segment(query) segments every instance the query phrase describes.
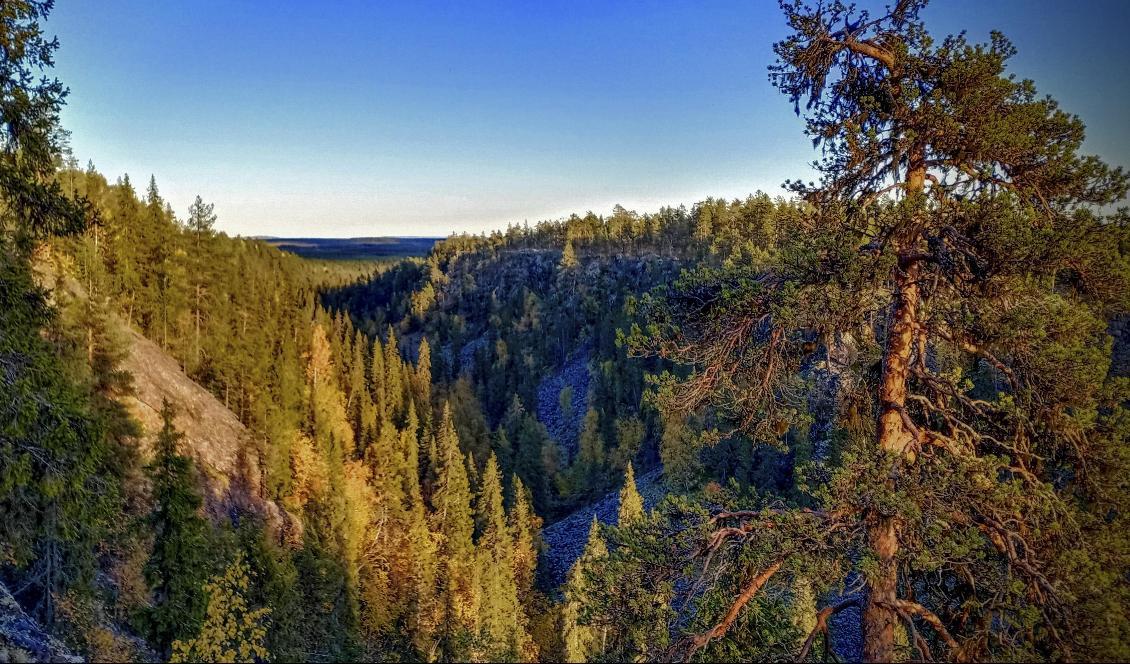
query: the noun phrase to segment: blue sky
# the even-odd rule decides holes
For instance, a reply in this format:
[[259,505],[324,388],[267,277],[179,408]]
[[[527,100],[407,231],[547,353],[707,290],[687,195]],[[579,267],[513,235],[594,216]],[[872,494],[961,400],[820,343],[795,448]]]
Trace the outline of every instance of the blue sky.
[[[813,150],[787,100],[767,83],[772,43],[786,33],[780,12],[771,0],[455,2],[275,1],[59,0],[46,28],[61,39],[56,72],[72,92],[62,118],[79,161],[90,159],[110,178],[127,172],[140,186],[154,173],[161,190],[182,217],[197,192],[216,204],[220,227],[232,234],[297,236],[434,235],[489,229],[590,210],[606,212],[616,203],[643,211],[713,196],[741,197],[758,189],[777,195],[785,178],[809,177]],[[986,40],[990,29],[1003,30],[1020,48],[1011,68],[1082,117],[1089,127],[1087,149],[1115,163],[1130,165],[1127,103],[1130,99],[1130,3],[1117,0],[1062,2],[1047,0],[935,0],[926,13],[936,35],[966,29],[973,39]]]

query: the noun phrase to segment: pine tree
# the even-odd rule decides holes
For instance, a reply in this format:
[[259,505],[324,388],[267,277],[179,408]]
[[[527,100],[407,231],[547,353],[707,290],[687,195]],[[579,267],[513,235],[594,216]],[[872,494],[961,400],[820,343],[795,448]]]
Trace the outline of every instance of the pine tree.
[[[854,568],[865,585],[861,625],[864,661],[895,659],[897,625],[929,631],[942,658],[994,659],[1111,656],[1110,629],[1130,630],[1091,589],[1105,564],[1126,570],[1125,558],[1103,535],[1128,501],[1117,477],[1125,472],[1124,381],[1110,379],[1109,314],[1125,307],[1130,281],[1121,216],[1103,210],[1127,194],[1128,175],[1082,152],[1084,124],[1006,70],[1015,47],[998,32],[985,44],[970,44],[964,34],[935,39],[921,17],[925,0],[896,2],[877,15],[845,2],[788,1],[781,3],[791,32],[777,45],[771,80],[788,96],[823,154],[819,184],[789,184],[812,207],[777,223],[781,246],[771,266],[745,264],[688,272],[646,317],[653,324],[634,349],[695,367],[686,378],[664,383],[663,407],[673,412],[699,411],[753,439],[791,446],[808,404],[808,355],[834,350],[809,348],[813,337],[850,348],[867,365],[848,368],[854,385],[835,408],[833,437],[844,447],[811,497],[820,509],[783,508],[765,528],[758,517],[717,524],[721,545],[731,547],[726,528],[743,529],[744,590],[716,625],[688,640],[684,657],[728,631],[756,593],[814,565]],[[811,535],[819,539],[798,553],[793,543]],[[930,658],[924,639],[915,643],[919,657]]]
[[626,469],[624,484],[619,494],[618,526],[622,528],[638,522],[643,519],[645,512],[642,498],[638,491],[632,464],[629,462]]
[[214,204],[205,204],[201,196],[197,195],[194,201],[189,207],[188,218],[186,221],[186,228],[190,231],[200,235],[207,236],[212,234],[217,217],[214,211]]
[[199,194],[190,208],[186,227],[192,234],[189,260],[191,279],[190,292],[193,340],[191,362],[186,362],[190,374],[199,371],[203,361],[202,330],[205,324],[207,298],[210,293],[208,285],[214,277],[213,272],[214,268],[206,252],[207,242],[211,238],[216,218],[213,204],[205,204]]

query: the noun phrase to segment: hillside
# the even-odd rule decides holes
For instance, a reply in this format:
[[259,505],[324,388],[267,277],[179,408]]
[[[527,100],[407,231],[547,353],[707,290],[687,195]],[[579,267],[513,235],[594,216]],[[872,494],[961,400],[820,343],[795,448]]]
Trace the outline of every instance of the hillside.
[[[107,315],[108,334],[123,344],[120,368],[130,375],[130,391],[120,399],[141,428],[136,443],[144,461],[152,459],[154,441],[162,425],[160,414],[163,403],[167,401],[175,409],[174,424],[183,435],[182,451],[194,461],[209,516],[217,522],[237,520],[243,514],[265,520],[276,536],[301,537],[301,525],[274,502],[263,498],[262,471],[252,435],[241,421],[211,393],[186,375],[181,365],[157,344],[126,324],[116,313]],[[59,269],[59,260],[46,256],[36,265],[40,282],[53,291],[52,299],[58,300],[61,291],[71,307],[89,307],[88,294],[77,280]]]
[[200,472],[208,512],[213,519],[237,521],[242,516],[250,515],[265,521],[276,536],[293,540],[301,538],[301,524],[276,503],[263,498],[262,473],[251,434],[235,415],[210,393],[187,376],[177,362],[154,343],[133,330],[126,330],[128,353],[121,367],[133,376],[134,394],[123,401],[141,425],[143,433],[140,442],[148,459],[151,455],[151,444],[161,427],[160,408],[165,399],[176,409],[174,424],[184,435],[183,448]]

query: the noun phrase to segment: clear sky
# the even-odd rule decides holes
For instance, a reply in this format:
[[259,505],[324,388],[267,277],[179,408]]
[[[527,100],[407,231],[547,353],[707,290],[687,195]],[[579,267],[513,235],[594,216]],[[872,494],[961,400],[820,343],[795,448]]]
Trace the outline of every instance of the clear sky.
[[[758,189],[777,195],[785,178],[808,177],[814,153],[789,102],[767,83],[772,45],[786,30],[773,0],[624,1],[596,0],[451,1],[59,0],[46,28],[61,39],[56,73],[72,90],[63,118],[75,154],[112,178],[127,172],[141,188],[152,174],[181,217],[197,192],[216,205],[220,227],[232,234],[292,236],[445,235],[454,231],[479,231],[585,211],[608,212],[615,203],[643,211],[714,196],[741,197]],[[1089,150],[1117,164],[1130,165],[1130,3],[1123,0],[934,0],[926,19],[935,35],[965,29],[979,42],[999,28],[1020,48],[1012,68],[1086,120]]]

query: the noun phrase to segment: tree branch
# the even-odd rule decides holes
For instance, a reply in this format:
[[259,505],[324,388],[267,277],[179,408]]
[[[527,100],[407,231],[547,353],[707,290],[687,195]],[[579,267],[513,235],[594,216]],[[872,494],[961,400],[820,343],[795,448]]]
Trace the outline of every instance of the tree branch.
[[706,646],[711,640],[724,636],[739,616],[742,610],[771,577],[783,566],[784,560],[778,560],[752,579],[734,601],[723,620],[706,632],[691,637],[689,648],[684,661],[689,661],[698,650]]
[[952,637],[938,616],[922,605],[908,600],[894,599],[882,603],[899,612],[902,612],[912,616],[916,616],[929,623],[950,649],[956,654],[961,648],[956,640]]
[[796,657],[795,661],[800,662],[804,661],[807,657],[815,641],[815,637],[819,634],[823,634],[827,642],[828,636],[827,620],[832,616],[840,611],[851,606],[858,606],[860,599],[859,597],[851,597],[840,602],[834,605],[827,606],[819,611],[816,616],[816,624],[808,636],[801,650]]

